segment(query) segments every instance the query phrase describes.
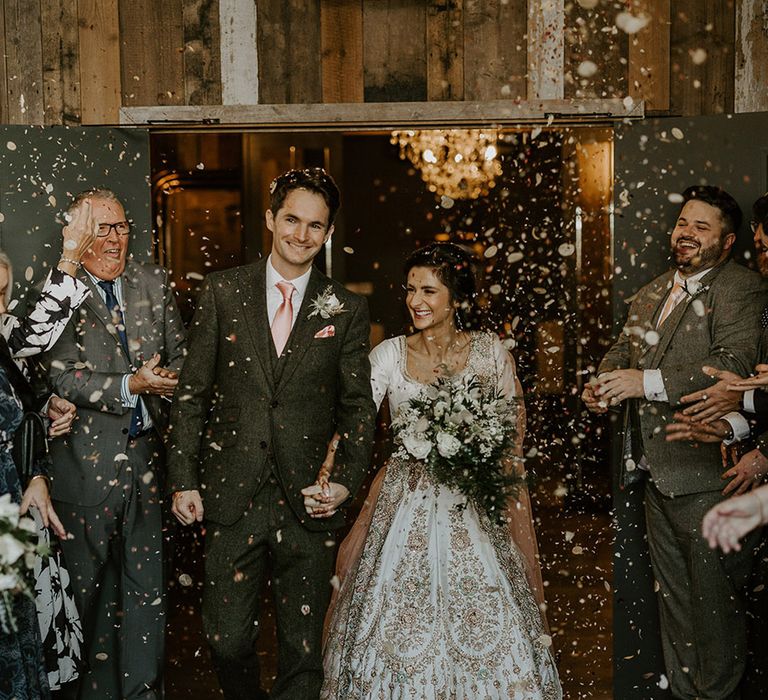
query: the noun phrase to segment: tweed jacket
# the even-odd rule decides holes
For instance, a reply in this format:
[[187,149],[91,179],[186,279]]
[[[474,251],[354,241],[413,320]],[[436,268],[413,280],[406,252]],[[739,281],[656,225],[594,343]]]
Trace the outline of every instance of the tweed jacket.
[[[369,468],[376,412],[370,387],[369,338],[370,327],[366,301],[314,268],[282,357],[278,360],[270,332],[266,302],[266,260],[207,276],[190,330],[189,353],[173,403],[168,491],[199,489],[208,520],[226,525],[236,522],[250,506],[262,483],[272,474],[277,479],[297,519],[310,530],[342,527],[344,518],[339,512],[329,520],[316,521],[306,516],[301,489],[314,483],[334,430],[343,435],[332,479],[355,493]],[[312,313],[311,301],[326,290],[331,290],[343,305],[343,311],[327,318]]]
[[[179,372],[184,358],[185,332],[165,270],[159,266],[128,261],[122,277],[124,316],[130,356],[126,356],[111,315],[89,276],[81,270],[79,277],[93,292],[73,315],[58,342],[42,359],[44,369],[48,372],[51,390],[77,405],[78,416],[69,435],[52,441],[50,446],[53,465],[51,469],[52,495],[55,500],[86,506],[98,505],[108,495],[127,448],[132,409],[123,405],[121,394],[122,377],[140,366],[157,352],[161,355],[161,365]],[[162,435],[167,426],[170,403],[159,396],[142,396],[156,428]]]
[[693,446],[684,442],[665,441],[665,425],[673,421],[674,411],[682,409],[680,397],[712,385],[713,381],[701,371],[705,365],[732,371],[744,376],[750,373],[756,364],[761,333],[759,316],[768,295],[766,282],[757,274],[729,260],[715,267],[702,278],[698,290],[679,303],[660,327],[656,327],[658,317],[673,281],[674,271],[670,270],[652,281],[631,298],[627,323],[618,339],[605,356],[598,369],[598,374],[620,368],[661,370],[668,401],[650,401],[644,398],[625,401],[624,414],[625,449],[621,467],[621,482],[626,483],[639,473],[636,466],[644,455],[656,485],[665,496],[682,495],[722,489],[722,458],[719,444],[704,444]]

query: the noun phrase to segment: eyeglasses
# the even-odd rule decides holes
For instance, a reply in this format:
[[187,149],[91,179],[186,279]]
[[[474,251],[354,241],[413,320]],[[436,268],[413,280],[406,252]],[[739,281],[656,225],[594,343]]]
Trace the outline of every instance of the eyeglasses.
[[97,237],[107,237],[113,228],[119,236],[125,236],[130,233],[131,225],[129,221],[121,221],[112,224],[106,223],[99,224],[98,228]]
[[754,219],[753,219],[751,220],[750,221],[750,228],[752,232],[752,233],[756,233],[758,229],[762,222]]

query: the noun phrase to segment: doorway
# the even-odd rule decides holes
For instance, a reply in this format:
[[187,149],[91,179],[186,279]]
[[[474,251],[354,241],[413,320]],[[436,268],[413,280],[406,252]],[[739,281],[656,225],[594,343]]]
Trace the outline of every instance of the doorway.
[[[479,261],[481,324],[502,336],[514,354],[525,391],[529,420],[526,448],[548,601],[548,614],[566,697],[612,697],[610,485],[607,435],[582,412],[579,401],[580,387],[606,349],[611,329],[612,214],[612,130],[606,127],[501,129],[480,149],[477,134],[465,129],[455,136],[480,161],[493,154],[489,177],[451,189],[451,173],[421,167],[428,145],[436,167],[448,151],[433,146],[449,132],[349,132],[277,133],[225,131],[153,132],[150,139],[157,258],[170,269],[185,319],[190,320],[200,284],[206,273],[254,261],[269,251],[270,243],[263,222],[271,179],[290,167],[324,166],[338,182],[343,197],[334,235],[317,264],[326,272],[368,298],[372,321],[372,343],[408,331],[401,271],[406,254],[433,240],[448,240],[470,247]],[[200,669],[200,660],[186,657],[205,648],[199,629],[200,536],[195,531],[181,533],[176,571],[172,579],[168,697],[189,697],[186,687],[217,687],[209,669],[190,675],[188,661]],[[274,647],[267,622],[259,648],[266,662],[274,666]],[[379,434],[378,468],[388,453],[387,434]],[[417,149],[421,160],[408,157]]]

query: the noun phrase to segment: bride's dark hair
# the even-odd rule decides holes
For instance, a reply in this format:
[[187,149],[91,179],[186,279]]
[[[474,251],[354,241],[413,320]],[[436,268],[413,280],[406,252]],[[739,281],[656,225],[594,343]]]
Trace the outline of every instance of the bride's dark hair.
[[470,317],[474,310],[474,299],[476,295],[475,261],[473,255],[459,245],[452,243],[432,243],[413,252],[407,259],[404,266],[405,278],[414,267],[426,267],[434,270],[437,277],[449,290],[451,300],[457,304],[456,316],[458,328],[466,328]]

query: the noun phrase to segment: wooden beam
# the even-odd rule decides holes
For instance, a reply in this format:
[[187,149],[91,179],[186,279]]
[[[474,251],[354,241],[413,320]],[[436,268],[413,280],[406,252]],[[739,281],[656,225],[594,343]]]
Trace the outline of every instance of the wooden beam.
[[747,112],[768,111],[768,6],[764,0],[736,0],[736,48],[735,71],[735,113]]
[[257,5],[258,18],[257,25],[257,43],[259,59],[259,101],[266,103],[295,103],[322,102],[320,19],[320,0],[258,0]]
[[323,0],[320,7],[322,79],[322,102],[329,103],[364,102],[363,54],[363,0]]
[[366,102],[390,102],[423,100],[427,98],[427,54],[425,42],[426,28],[426,3],[409,0],[377,0],[373,2],[365,2],[363,10],[364,92]]
[[80,86],[77,11],[77,0],[41,0],[41,18],[42,40],[44,114],[45,124],[76,125],[80,123]]
[[121,78],[120,69],[119,22],[118,0],[78,0],[78,16],[80,59],[80,87],[82,124],[113,124],[117,122],[121,105],[120,92]]
[[183,66],[185,103],[193,105],[222,104],[221,56],[220,49],[221,34],[219,20],[220,7],[218,0],[183,0],[183,37],[184,43]]
[[259,71],[257,49],[257,13],[255,0],[219,0],[219,21],[221,32],[220,46],[221,56],[222,102],[225,105],[254,105],[258,103],[259,87]]
[[436,0],[428,4],[426,21],[427,63],[427,97],[428,101],[449,100],[464,100],[464,21],[463,10],[464,0]]
[[5,24],[5,56],[7,76],[8,104],[8,122],[14,124],[44,124],[44,118],[42,38],[41,33],[41,9],[39,0],[5,0],[4,6]]
[[620,99],[602,100],[545,100],[516,102],[509,100],[481,102],[451,101],[403,103],[371,103],[222,106],[135,107],[121,109],[121,122],[126,125],[174,125],[186,127],[218,125],[268,130],[370,130],[400,128],[447,128],[483,124],[513,125],[527,123],[559,123],[613,121],[629,118],[638,119],[644,117],[644,104],[640,102],[628,106]]
[[650,17],[650,22],[629,40],[628,75],[628,91],[630,96],[637,100],[641,99],[645,101],[647,111],[669,111],[670,103],[670,0],[634,0],[634,14]]
[[[0,56],[0,123],[10,123],[8,104],[8,92],[6,66],[6,60],[4,56]],[[2,4],[0,4],[0,41],[2,41],[2,46],[6,46],[5,18]]]
[[529,0],[528,7],[527,38],[528,51],[527,55],[528,77],[527,93],[528,99],[562,99],[564,95],[564,63],[565,59],[564,38],[564,0]]

